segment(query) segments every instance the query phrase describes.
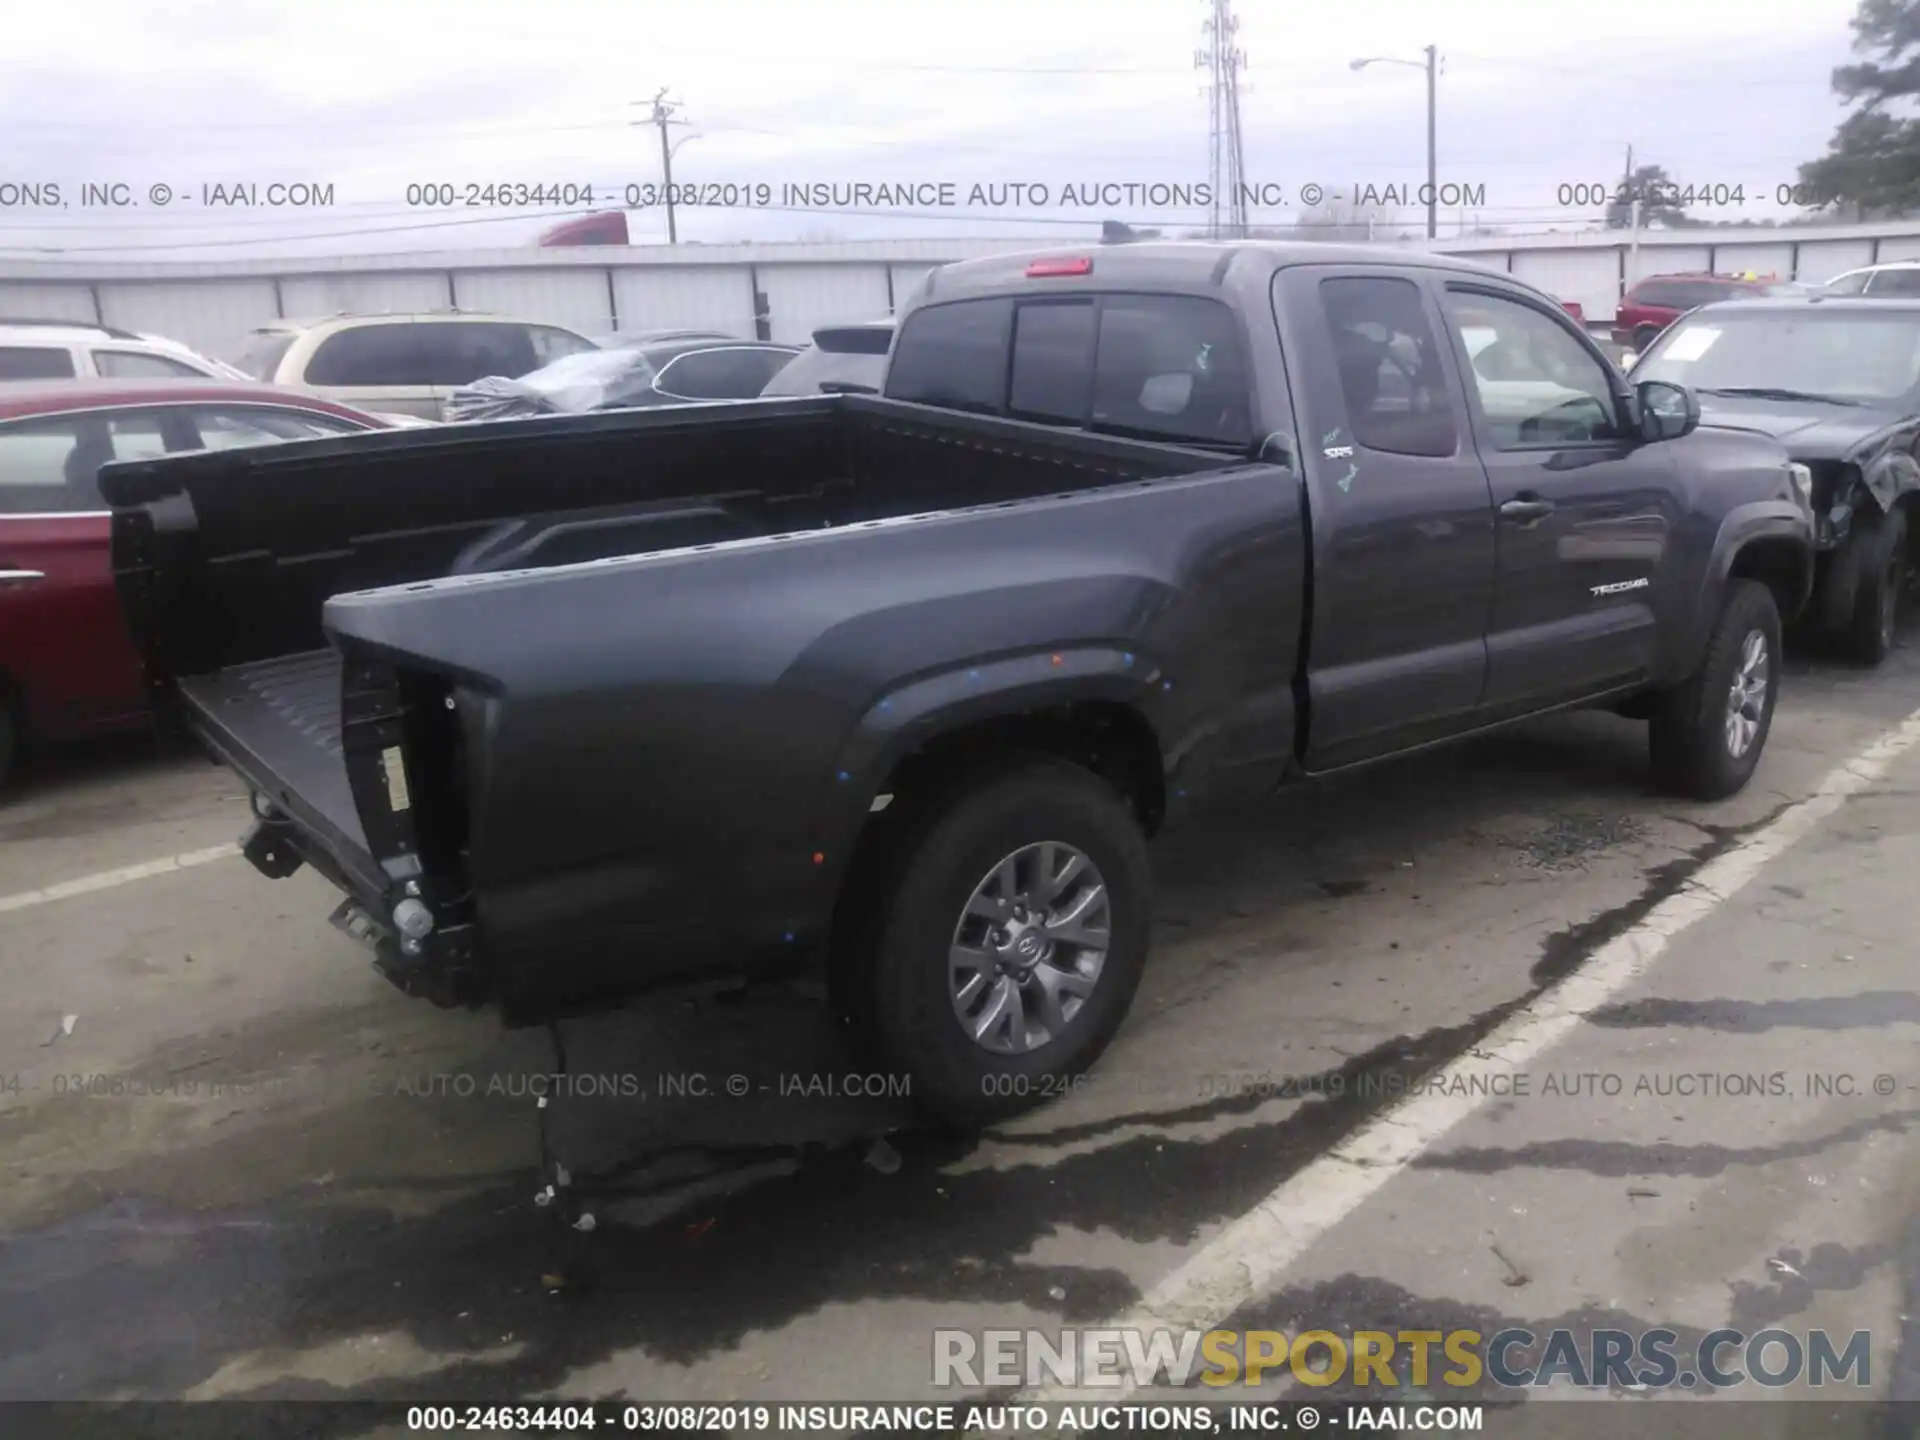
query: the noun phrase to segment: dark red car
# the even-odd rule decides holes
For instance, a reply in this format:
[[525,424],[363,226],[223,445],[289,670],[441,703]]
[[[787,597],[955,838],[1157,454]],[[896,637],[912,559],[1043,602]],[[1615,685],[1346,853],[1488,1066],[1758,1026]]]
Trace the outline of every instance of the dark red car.
[[1612,337],[1616,343],[1638,352],[1648,347],[1661,331],[1686,312],[1705,304],[1738,297],[1766,295],[1777,281],[1744,276],[1678,273],[1646,277],[1633,286],[1619,304],[1613,323]]
[[4,781],[27,741],[50,744],[147,722],[143,667],[123,623],[112,576],[109,515],[94,482],[105,462],[199,449],[218,449],[387,428],[378,418],[309,395],[265,386],[186,380],[59,380],[0,385],[0,781]]

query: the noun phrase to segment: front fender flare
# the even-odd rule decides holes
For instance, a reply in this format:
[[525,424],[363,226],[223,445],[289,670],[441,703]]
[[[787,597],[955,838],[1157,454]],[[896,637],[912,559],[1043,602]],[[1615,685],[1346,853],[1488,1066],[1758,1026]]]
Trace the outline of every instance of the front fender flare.
[[1796,575],[1788,590],[1789,603],[1783,606],[1783,620],[1791,620],[1804,609],[1812,593],[1814,574],[1812,517],[1798,502],[1784,498],[1770,498],[1734,506],[1723,518],[1714,539],[1712,550],[1688,632],[1689,644],[1683,673],[1689,673],[1703,652],[1718,617],[1731,573],[1740,554],[1756,541],[1787,542],[1798,554]]

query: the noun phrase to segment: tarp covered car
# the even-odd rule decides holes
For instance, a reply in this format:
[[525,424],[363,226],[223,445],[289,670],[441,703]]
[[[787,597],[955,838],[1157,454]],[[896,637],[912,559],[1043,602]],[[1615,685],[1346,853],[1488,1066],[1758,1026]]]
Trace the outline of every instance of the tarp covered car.
[[579,352],[518,378],[488,377],[454,390],[446,405],[447,420],[458,422],[755,398],[798,352],[796,347],[768,343],[703,339],[684,339],[660,344]]

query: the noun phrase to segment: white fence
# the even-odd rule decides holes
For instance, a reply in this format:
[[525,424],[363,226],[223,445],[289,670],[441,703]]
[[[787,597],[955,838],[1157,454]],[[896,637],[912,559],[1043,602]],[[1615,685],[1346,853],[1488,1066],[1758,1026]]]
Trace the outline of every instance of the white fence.
[[[801,343],[820,324],[876,318],[892,312],[930,267],[992,253],[1072,243],[1055,237],[1033,238],[493,250],[274,261],[99,263],[61,260],[0,260],[0,318],[65,318],[169,335],[215,355],[231,358],[253,328],[274,318],[455,308],[499,312],[560,324],[589,335],[674,326],[696,326]],[[1877,225],[1642,232],[1636,254],[1623,231],[1444,240],[1431,248],[1492,265],[1582,306],[1590,321],[1610,318],[1624,286],[1648,273],[1754,270],[1814,281],[1878,260],[1920,258],[1920,221]]]

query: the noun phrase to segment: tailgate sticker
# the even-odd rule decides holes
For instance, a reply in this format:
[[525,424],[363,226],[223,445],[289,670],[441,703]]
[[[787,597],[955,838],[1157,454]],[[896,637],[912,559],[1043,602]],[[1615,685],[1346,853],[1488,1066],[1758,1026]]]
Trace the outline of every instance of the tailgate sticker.
[[399,747],[388,747],[381,753],[390,807],[395,813],[406,812],[410,807],[410,800],[402,756]]

